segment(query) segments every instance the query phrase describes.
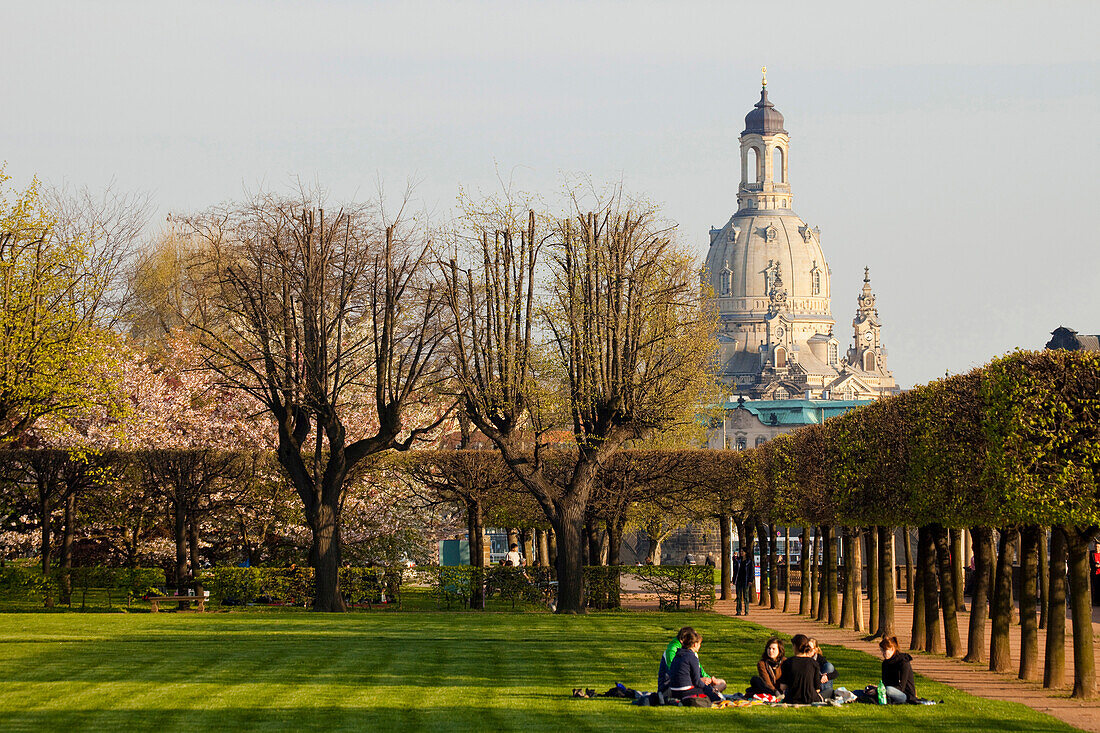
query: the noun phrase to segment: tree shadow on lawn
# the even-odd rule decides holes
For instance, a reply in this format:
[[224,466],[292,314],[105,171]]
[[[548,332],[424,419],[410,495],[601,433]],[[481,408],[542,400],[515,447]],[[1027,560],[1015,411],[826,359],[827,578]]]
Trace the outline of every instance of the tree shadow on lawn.
[[508,708],[484,706],[472,700],[470,705],[436,705],[420,696],[409,695],[405,702],[369,707],[311,707],[187,709],[76,711],[28,711],[4,715],[5,731],[80,730],[156,730],[187,729],[238,730],[277,729],[438,731],[493,730],[553,731],[570,730],[665,731],[672,729],[689,731],[776,730],[817,733],[823,730],[870,731],[918,729],[924,731],[1063,731],[1072,729],[1057,721],[1015,720],[1007,719],[987,720],[946,710],[861,706],[864,710],[825,708],[779,709],[766,708],[709,710],[674,708],[638,708],[620,700],[603,704],[571,699],[554,708]]

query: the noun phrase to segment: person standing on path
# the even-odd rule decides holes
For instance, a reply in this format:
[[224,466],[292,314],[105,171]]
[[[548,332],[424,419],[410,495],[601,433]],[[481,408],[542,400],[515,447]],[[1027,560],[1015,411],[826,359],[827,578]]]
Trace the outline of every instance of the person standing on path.
[[742,548],[735,559],[731,568],[735,587],[735,600],[736,615],[748,615],[749,601],[749,584],[754,580],[755,570],[753,562],[746,549]]

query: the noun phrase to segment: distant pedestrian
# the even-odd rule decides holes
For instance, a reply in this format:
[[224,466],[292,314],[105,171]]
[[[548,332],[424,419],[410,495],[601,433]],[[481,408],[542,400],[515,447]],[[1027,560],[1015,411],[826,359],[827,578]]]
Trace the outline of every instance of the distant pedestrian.
[[742,548],[734,560],[732,571],[736,599],[735,603],[736,615],[747,615],[749,604],[749,584],[753,581],[755,574],[754,564],[746,549]]

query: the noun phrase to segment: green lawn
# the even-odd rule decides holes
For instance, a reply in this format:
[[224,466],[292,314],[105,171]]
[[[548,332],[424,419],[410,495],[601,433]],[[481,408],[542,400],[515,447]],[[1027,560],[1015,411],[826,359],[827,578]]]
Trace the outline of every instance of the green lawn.
[[[713,730],[742,729],[827,730],[1068,730],[1062,723],[1019,705],[986,701],[919,678],[918,694],[947,701],[943,706],[920,706],[777,709],[764,708],[711,710],[635,707],[616,699],[580,700],[570,698],[571,687],[609,688],[619,681],[636,688],[653,688],[659,654],[679,625],[692,624],[705,635],[701,656],[708,671],[728,678],[733,689],[747,681],[768,632],[747,622],[711,614],[600,613],[582,617],[560,617],[547,614],[407,612],[358,613],[337,616],[281,611],[193,614],[0,613],[0,728],[4,730],[134,729],[513,730]],[[838,683],[854,690],[878,679],[879,660],[860,653],[830,647],[825,652],[842,673]]]

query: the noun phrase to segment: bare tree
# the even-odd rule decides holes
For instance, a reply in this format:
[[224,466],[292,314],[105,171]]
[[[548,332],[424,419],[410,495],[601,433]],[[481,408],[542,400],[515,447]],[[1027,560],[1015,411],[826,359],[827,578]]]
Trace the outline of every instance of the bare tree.
[[[399,216],[390,223],[363,207],[345,207],[333,214],[319,208],[317,198],[305,194],[292,200],[262,193],[243,204],[215,209],[188,220],[193,234],[200,237],[208,259],[196,268],[202,288],[214,281],[215,297],[190,299],[209,303],[192,322],[209,354],[208,363],[231,386],[245,390],[259,400],[277,424],[279,460],[301,500],[312,535],[309,558],[316,580],[315,610],[345,611],[336,573],[341,562],[340,519],[348,472],[365,458],[392,449],[405,450],[444,418],[428,393],[441,375],[438,349],[445,335],[437,317],[442,301],[428,280],[427,239]],[[414,405],[420,408],[415,426],[404,424]]]
[[[672,230],[651,206],[630,202],[617,190],[590,210],[575,201],[573,216],[537,228],[535,212],[528,212],[525,225],[512,202],[492,202],[481,212],[473,212],[465,223],[474,245],[452,258],[446,271],[449,304],[454,322],[455,363],[465,409],[473,424],[497,445],[506,463],[541,506],[557,535],[558,612],[583,613],[583,551],[585,514],[599,466],[628,439],[644,437],[684,418],[686,403],[696,403],[704,391],[713,357],[713,319],[704,306],[696,260],[678,247]],[[546,446],[565,441],[574,443],[572,466],[558,482],[546,469]],[[571,438],[552,437],[555,428]]]

